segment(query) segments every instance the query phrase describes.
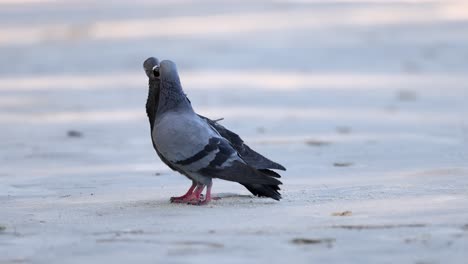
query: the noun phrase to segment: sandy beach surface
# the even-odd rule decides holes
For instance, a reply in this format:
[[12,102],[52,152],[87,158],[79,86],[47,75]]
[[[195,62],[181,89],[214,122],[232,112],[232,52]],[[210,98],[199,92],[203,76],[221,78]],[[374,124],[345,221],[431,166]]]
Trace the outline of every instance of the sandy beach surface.
[[[168,1],[70,1],[0,0],[0,263],[359,263],[468,263],[468,3],[464,1],[401,0],[397,1],[310,0],[284,1]],[[285,166],[281,202],[253,197],[238,183],[214,181],[213,193],[223,199],[201,207],[169,203],[169,197],[182,194],[191,185],[188,180],[167,168],[157,157],[152,147],[144,105],[147,94],[147,78],[142,69],[142,61],[151,56],[174,60],[178,65],[183,86],[197,111],[214,119],[223,118],[222,124],[239,133],[250,146]]]

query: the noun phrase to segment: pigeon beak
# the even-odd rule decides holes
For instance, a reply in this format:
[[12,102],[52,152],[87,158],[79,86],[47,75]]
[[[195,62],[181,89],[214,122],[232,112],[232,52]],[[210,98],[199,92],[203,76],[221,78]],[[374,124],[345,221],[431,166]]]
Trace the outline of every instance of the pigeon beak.
[[153,74],[156,78],[158,78],[160,77],[159,66],[159,65],[156,65],[152,68]]

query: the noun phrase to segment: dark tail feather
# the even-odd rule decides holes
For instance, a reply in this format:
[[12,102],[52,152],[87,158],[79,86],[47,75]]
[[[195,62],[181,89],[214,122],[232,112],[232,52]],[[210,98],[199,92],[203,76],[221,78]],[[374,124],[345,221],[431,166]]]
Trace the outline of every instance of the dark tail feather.
[[201,169],[198,172],[206,177],[217,178],[225,180],[237,182],[243,185],[254,195],[262,197],[268,197],[277,200],[281,200],[281,195],[279,192],[280,188],[279,187],[282,183],[277,179],[280,175],[270,170],[266,169],[258,170],[245,163],[238,161],[233,161],[229,167],[217,168],[209,167]]
[[272,169],[281,170],[285,171],[287,169],[285,167],[278,163],[274,162],[263,156],[249,147],[248,145],[244,144],[243,143],[243,148],[241,149],[236,148],[240,155],[245,161],[245,162],[254,167],[258,169]]
[[258,170],[265,174],[269,176],[277,178],[281,178],[281,175],[277,173],[274,171],[267,169],[260,169]]
[[271,171],[267,170],[258,170],[242,162],[238,161],[233,161],[229,167],[217,168],[211,168],[209,167],[201,169],[198,172],[203,175],[208,177],[215,178],[242,183],[243,184],[249,184],[272,185],[279,185],[283,183],[276,178],[277,174]]
[[256,196],[261,197],[268,197],[278,201],[282,198],[280,192],[279,194],[280,187],[277,185],[256,184],[255,184],[241,184],[243,185],[253,194]]

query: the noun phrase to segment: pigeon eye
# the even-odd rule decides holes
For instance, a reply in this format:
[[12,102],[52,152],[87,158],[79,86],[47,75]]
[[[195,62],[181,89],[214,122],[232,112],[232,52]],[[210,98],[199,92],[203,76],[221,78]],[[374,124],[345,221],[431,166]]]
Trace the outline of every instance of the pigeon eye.
[[155,77],[160,77],[159,66],[157,66],[157,65],[153,67],[153,73]]

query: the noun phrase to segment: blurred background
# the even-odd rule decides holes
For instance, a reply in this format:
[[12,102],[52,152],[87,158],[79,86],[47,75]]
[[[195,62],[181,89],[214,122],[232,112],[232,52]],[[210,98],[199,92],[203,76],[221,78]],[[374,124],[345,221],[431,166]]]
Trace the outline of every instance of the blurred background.
[[[453,142],[466,141],[468,46],[468,3],[464,1],[405,0],[401,1],[322,1],[318,0],[276,1],[78,1],[0,0],[0,121],[2,125],[2,158],[17,165],[41,161],[38,166],[67,163],[78,165],[93,163],[100,164],[117,159],[127,160],[127,153],[142,164],[153,163],[144,109],[147,90],[147,79],[142,70],[142,61],[151,56],[175,61],[178,65],[185,90],[199,112],[214,118],[225,118],[224,123],[255,143],[299,143],[321,141],[376,141],[391,142],[389,152],[408,148],[403,155],[413,156],[431,149],[438,153],[434,146],[409,147],[405,141]],[[85,134],[82,141],[63,142],[71,129]],[[466,151],[459,148],[460,162],[465,161]],[[307,159],[305,166],[322,166]],[[359,155],[361,150],[355,149],[349,155]],[[403,159],[395,162],[400,166],[409,160]],[[19,157],[30,156],[27,162]]]
[[[277,210],[294,220],[273,220],[270,209],[260,209],[282,235],[306,232],[304,218],[315,228],[334,221],[329,219],[330,212],[359,205],[360,218],[378,222],[392,219],[455,226],[466,220],[468,177],[468,1],[453,0],[275,0],[224,1],[156,0],[110,1],[66,0],[0,0],[0,204],[6,208],[0,216],[7,231],[14,227],[24,238],[3,236],[5,244],[2,255],[5,261],[40,259],[47,263],[58,254],[88,256],[94,244],[88,241],[89,233],[110,229],[155,228],[154,222],[142,222],[115,208],[139,208],[133,217],[149,211],[135,204],[145,200],[145,206],[166,206],[169,196],[182,193],[189,184],[184,177],[177,176],[160,162],[152,148],[146,114],[147,78],[142,68],[143,61],[150,56],[177,62],[183,86],[196,111],[213,119],[225,118],[222,124],[240,134],[249,145],[287,167],[284,179],[284,201]],[[216,181],[213,192],[248,193],[240,186]],[[361,245],[370,254],[381,237],[360,233],[370,242]],[[161,219],[145,216],[158,223],[158,231],[168,235],[174,229]],[[467,259],[460,251],[444,248],[445,256],[453,260]],[[379,253],[391,258],[414,259],[412,255],[393,256],[386,249],[399,246],[389,243]],[[233,198],[215,203],[215,209],[248,201]],[[240,223],[237,212],[220,211],[220,215]],[[191,226],[194,235],[209,231],[210,226]],[[42,255],[37,241],[44,241],[51,254]],[[298,259],[309,260],[309,253],[292,250]],[[264,222],[250,222],[249,230],[261,230]],[[241,260],[243,251],[230,250],[231,258]],[[79,254],[66,246],[82,241]],[[437,262],[441,254],[422,247]],[[167,220],[180,213],[169,206]],[[431,236],[447,240],[445,233],[439,230]],[[270,251],[262,243],[254,245],[263,253]],[[58,211],[68,214],[66,220],[56,218]],[[83,222],[103,224],[99,226],[82,226]],[[272,241],[271,247],[282,249],[282,245]],[[124,217],[114,223],[110,215]],[[179,230],[189,227],[177,221]],[[39,231],[34,223],[44,222]],[[225,225],[221,230],[237,230]],[[317,205],[326,211],[316,211]],[[245,241],[257,241],[246,236]],[[78,233],[79,240],[71,239]]]

